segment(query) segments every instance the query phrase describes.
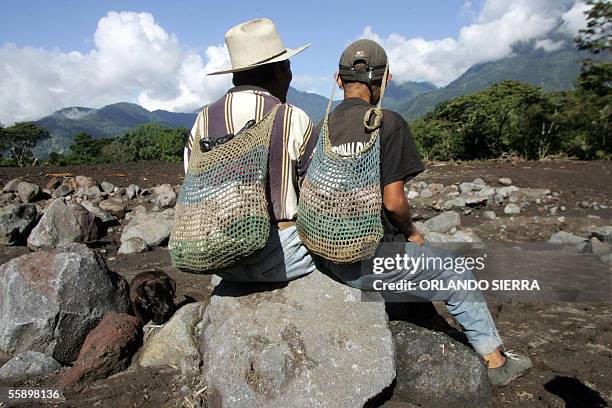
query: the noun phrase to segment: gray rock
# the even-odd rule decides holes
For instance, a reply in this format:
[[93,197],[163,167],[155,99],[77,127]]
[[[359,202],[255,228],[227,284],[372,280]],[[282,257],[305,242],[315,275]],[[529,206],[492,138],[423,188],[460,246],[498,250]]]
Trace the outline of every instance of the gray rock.
[[51,248],[73,242],[82,243],[97,239],[99,234],[98,224],[95,220],[95,216],[80,204],[72,203],[66,203],[65,199],[60,198],[55,200],[47,207],[43,216],[30,234],[27,240],[27,244],[30,249],[35,250],[43,248]]
[[589,230],[590,235],[595,237],[604,242],[612,242],[612,226],[603,226],[595,228]]
[[97,184],[96,180],[91,177],[79,175],[75,177],[75,179],[77,186],[83,188],[87,188],[95,186],[97,186]]
[[61,185],[56,189],[55,189],[53,193],[53,197],[58,198],[65,197],[69,195],[74,192],[74,189],[69,185],[65,183]]
[[148,247],[146,242],[142,239],[138,237],[133,237],[128,239],[123,242],[118,250],[118,254],[126,254],[141,253],[147,251]]
[[82,343],[87,335],[107,313],[114,312],[126,313],[130,307],[127,281],[109,270],[103,258],[83,245],[71,244],[51,251],[42,251],[15,258],[0,267],[0,302],[2,309],[0,316],[0,351],[11,355],[28,350],[42,352],[62,363],[67,363],[76,359]]
[[290,282],[278,289],[253,293],[252,286],[235,284],[223,281],[217,286],[204,315],[200,351],[203,358],[202,375],[210,397],[214,397],[219,406],[246,407],[362,407],[366,401],[377,395],[393,381],[395,374],[393,357],[394,351],[383,302],[362,302],[360,291],[341,284],[318,272],[314,272],[308,276]]
[[389,324],[394,339],[396,352],[397,378],[393,398],[425,407],[447,408],[476,407],[490,407],[492,400],[492,392],[488,380],[486,369],[482,361],[471,349],[442,333],[428,330],[406,322],[395,321]]
[[0,208],[0,244],[5,245],[13,245],[18,243],[26,238],[31,229],[36,224],[37,212],[35,204],[12,204],[8,206]]
[[102,190],[101,192],[100,188],[96,185],[85,188],[82,188],[82,197],[89,199],[96,198],[100,197],[102,194]]
[[475,194],[466,194],[459,197],[462,198],[467,206],[474,207],[484,205],[487,203],[487,197],[481,195]]
[[84,207],[104,224],[109,224],[113,223],[117,221],[117,217],[116,217],[102,209],[90,201],[81,201],[81,205]]
[[508,215],[516,215],[520,214],[521,210],[521,207],[515,203],[508,203],[504,208],[504,213]]
[[109,182],[103,181],[101,184],[102,189],[105,193],[109,194],[113,192],[115,188],[115,185]]
[[421,190],[420,197],[423,198],[427,199],[433,197],[433,193],[428,189]]
[[174,188],[169,184],[165,183],[154,187],[151,189],[154,195],[159,195],[163,193],[170,192],[174,192]]
[[519,190],[519,188],[515,186],[507,186],[505,187],[499,187],[495,189],[496,194],[498,194],[502,196],[504,198],[509,196],[510,194],[511,193]]
[[478,190],[479,189],[486,187],[487,184],[486,183],[482,178],[477,178],[472,181],[473,186],[474,185],[477,186]]
[[133,237],[138,237],[145,241],[149,247],[157,246],[164,242],[169,238],[173,223],[175,213],[167,211],[146,213],[139,212],[129,222],[124,229],[120,239],[122,243]]
[[484,219],[493,220],[497,219],[497,215],[496,215],[495,211],[484,211],[483,214]]
[[2,207],[15,203],[15,196],[13,193],[9,192],[7,193],[1,193],[0,196],[0,207]]
[[202,334],[202,324],[204,312],[206,308],[206,303],[190,303],[180,308],[167,323],[160,328],[152,330],[149,334],[138,359],[138,364],[143,367],[148,367],[170,365],[181,367],[183,374],[192,374],[197,372],[201,360],[199,345]]
[[568,245],[579,244],[587,240],[586,238],[580,237],[564,231],[558,231],[551,236],[547,242],[551,244]]
[[519,188],[518,193],[531,199],[541,199],[550,194],[552,192],[548,189],[536,188]]
[[166,191],[157,195],[155,199],[155,204],[161,208],[170,208],[175,206],[177,200],[177,196],[175,192],[173,191]]
[[453,228],[459,228],[461,224],[461,221],[459,213],[452,211],[447,211],[424,222],[425,225],[430,231],[435,232],[445,233],[449,231]]
[[498,183],[503,185],[508,186],[512,185],[512,181],[511,179],[506,177],[503,177],[498,179]]
[[474,184],[466,182],[464,182],[459,185],[459,191],[462,193],[468,193],[475,189],[474,186],[475,188]]
[[21,178],[18,178],[11,180],[3,187],[2,192],[5,193],[17,193],[19,182],[20,184],[23,180]]
[[590,240],[586,241],[586,246],[585,244],[584,252],[593,254],[598,255],[604,255],[612,252],[611,249],[610,244],[605,243],[594,237],[593,236]]
[[602,261],[603,262],[611,266],[612,266],[612,253],[610,253],[600,256],[600,257]]
[[419,193],[417,191],[411,190],[409,192],[408,190],[407,197],[409,199],[414,199],[419,197]]
[[17,193],[20,199],[24,203],[28,203],[32,201],[37,197],[40,192],[40,187],[36,184],[25,182],[19,182],[17,189]]
[[130,184],[127,188],[126,190],[126,194],[128,199],[131,200],[137,197],[140,192],[140,188],[139,186],[134,184]]
[[43,376],[58,370],[63,366],[51,357],[39,352],[33,351],[25,351],[12,358],[0,368],[0,380],[20,379],[29,378],[27,379]]
[[124,217],[127,207],[127,202],[123,201],[120,197],[112,197],[107,199],[100,202],[99,207],[103,210],[109,212],[115,216],[120,217]]

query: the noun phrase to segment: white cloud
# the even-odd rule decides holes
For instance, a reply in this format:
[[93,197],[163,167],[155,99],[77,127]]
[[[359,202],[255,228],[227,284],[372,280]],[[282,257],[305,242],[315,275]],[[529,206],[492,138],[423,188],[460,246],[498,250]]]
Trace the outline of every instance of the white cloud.
[[[577,19],[577,13],[584,10],[583,3],[571,0],[486,0],[474,23],[462,28],[456,38],[449,37],[438,40],[426,40],[422,38],[406,38],[398,34],[392,34],[384,38],[376,34],[370,26],[365,28],[361,37],[373,39],[385,47],[390,58],[391,70],[398,82],[415,81],[428,81],[440,86],[446,85],[475,64],[496,60],[511,55],[514,46],[520,43],[533,42],[534,47],[543,49],[550,52],[558,49],[563,45],[562,41],[554,41],[548,37],[577,29],[584,25],[584,20]],[[473,7],[472,2],[465,2],[464,9]]]
[[332,76],[316,76],[304,74],[296,74],[298,75],[293,75],[293,79],[291,83],[291,86],[301,91],[320,94],[328,97],[332,86],[335,82]]
[[563,14],[562,18],[563,22],[562,29],[568,34],[572,36],[576,36],[579,30],[586,27],[586,17],[585,12],[590,8],[587,4],[583,2],[578,2],[569,10]]
[[86,53],[76,52],[63,52],[30,47],[19,47],[9,42],[0,47],[0,121],[9,124],[15,121],[37,119],[61,107],[72,106],[98,107],[120,101],[136,101],[148,109],[161,109],[181,111],[194,110],[217,97],[230,85],[230,76],[206,76],[206,73],[219,69],[229,64],[229,58],[224,45],[208,46],[205,60],[194,51],[183,49],[177,38],[155,23],[153,16],[148,13],[120,12],[110,12],[99,20],[93,39],[95,47]]

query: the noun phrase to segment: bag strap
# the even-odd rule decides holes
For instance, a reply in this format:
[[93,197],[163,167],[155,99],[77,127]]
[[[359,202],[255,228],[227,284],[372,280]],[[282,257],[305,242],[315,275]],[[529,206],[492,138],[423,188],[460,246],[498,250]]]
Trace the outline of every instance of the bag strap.
[[[203,119],[204,123],[203,126],[204,130],[202,135],[198,131],[194,139],[193,147],[200,146],[200,140],[210,141],[208,132],[209,126],[209,119],[208,115],[209,105],[206,105],[203,110]],[[264,121],[269,115],[273,115],[272,124],[274,123],[277,112],[281,106],[286,105],[280,102],[274,106],[267,114],[263,116],[261,120],[249,128],[251,129],[256,126],[260,123]]]
[[[379,134],[379,129],[382,124],[382,102],[386,88],[389,67],[387,63],[382,80],[380,97],[377,105],[366,112],[363,119],[365,128],[372,132],[370,139],[360,151],[364,152],[370,148],[375,142]],[[328,123],[335,90],[337,84],[334,82],[326,111],[322,128],[323,130],[323,139],[324,147],[328,153],[341,157],[354,157],[355,154],[344,154],[332,152],[331,143],[329,139]],[[369,122],[373,114],[374,116],[374,122],[371,126]]]

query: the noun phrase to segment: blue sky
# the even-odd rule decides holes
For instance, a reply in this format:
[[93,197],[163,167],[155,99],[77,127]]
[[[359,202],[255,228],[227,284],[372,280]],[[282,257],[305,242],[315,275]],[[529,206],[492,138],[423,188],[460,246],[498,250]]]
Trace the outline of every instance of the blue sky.
[[342,49],[353,40],[364,37],[376,40],[387,49],[395,81],[429,81],[441,87],[455,79],[473,64],[494,60],[511,54],[513,45],[522,41],[551,52],[560,47],[559,34],[564,34],[569,41],[584,21],[585,4],[578,0],[473,0],[351,1],[263,1],[256,5],[251,1],[212,2],[189,0],[162,1],[126,0],[71,1],[65,0],[1,0],[0,9],[0,121],[7,123],[38,118],[66,106],[98,107],[118,101],[136,102],[149,109],[189,111],[220,96],[229,85],[230,77],[206,77],[206,73],[229,64],[223,42],[224,31],[237,23],[259,17],[268,17],[276,23],[287,47],[296,47],[308,43],[312,44],[308,50],[293,59],[294,85],[298,89],[328,95],[332,76]]

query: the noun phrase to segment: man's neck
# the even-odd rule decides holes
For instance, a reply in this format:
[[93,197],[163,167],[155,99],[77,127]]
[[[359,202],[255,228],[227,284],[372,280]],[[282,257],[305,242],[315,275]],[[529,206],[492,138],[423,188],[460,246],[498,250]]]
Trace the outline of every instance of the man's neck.
[[368,103],[369,104],[371,104],[372,95],[369,89],[364,89],[360,88],[348,90],[345,89],[344,94],[344,99],[355,98],[361,99]]

